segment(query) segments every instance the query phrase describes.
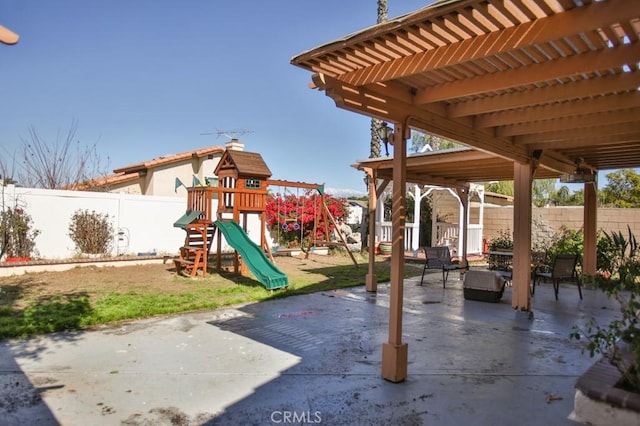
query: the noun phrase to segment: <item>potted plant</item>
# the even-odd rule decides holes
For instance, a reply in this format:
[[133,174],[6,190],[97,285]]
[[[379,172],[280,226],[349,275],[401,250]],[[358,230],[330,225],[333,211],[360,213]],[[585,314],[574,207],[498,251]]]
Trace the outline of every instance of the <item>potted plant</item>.
[[32,255],[35,251],[35,239],[41,231],[33,229],[32,224],[32,218],[20,207],[17,206],[12,208],[7,208],[0,213],[0,256],[6,255],[6,262],[26,261],[30,260]]
[[587,343],[585,348],[592,358],[598,354],[602,358],[577,380],[576,387],[576,403],[574,414],[579,420],[593,424],[640,424],[640,271],[640,248],[633,233],[628,228],[628,239],[621,232],[605,233],[606,242],[602,246],[607,248],[608,263],[598,262],[602,269],[593,280],[594,284],[617,302],[620,310],[618,317],[605,325],[600,325],[594,317],[588,321],[584,329],[574,326],[570,338],[578,340],[585,338]]

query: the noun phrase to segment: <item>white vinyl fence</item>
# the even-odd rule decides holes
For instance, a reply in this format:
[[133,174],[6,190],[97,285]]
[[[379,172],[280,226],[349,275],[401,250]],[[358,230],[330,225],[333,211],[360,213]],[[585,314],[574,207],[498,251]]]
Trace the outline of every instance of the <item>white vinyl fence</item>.
[[[108,215],[114,230],[111,255],[134,255],[154,252],[158,254],[176,254],[184,242],[185,231],[172,225],[186,212],[186,198],[135,195],[127,194],[22,188],[11,185],[5,187],[0,186],[1,196],[0,202],[3,208],[18,206],[31,216],[33,225],[40,233],[35,239],[37,253],[34,257],[46,259],[66,259],[77,255],[76,247],[69,235],[68,229],[72,215],[80,208]],[[258,215],[249,215],[247,231],[252,240],[259,244],[260,236],[260,219]],[[231,250],[223,239],[223,251]],[[217,211],[217,201],[213,200],[213,211]],[[216,250],[215,243],[212,252]]]

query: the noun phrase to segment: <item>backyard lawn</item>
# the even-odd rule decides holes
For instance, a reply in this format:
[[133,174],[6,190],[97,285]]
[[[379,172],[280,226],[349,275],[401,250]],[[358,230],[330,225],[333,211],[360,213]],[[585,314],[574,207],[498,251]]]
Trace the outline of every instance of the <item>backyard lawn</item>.
[[[0,339],[30,336],[49,332],[79,329],[126,320],[191,311],[210,309],[245,303],[266,301],[272,298],[293,296],[299,294],[363,285],[367,267],[367,258],[356,255],[360,265],[357,269],[347,255],[336,254],[328,256],[312,255],[307,259],[300,257],[276,257],[276,265],[289,276],[289,288],[270,292],[253,278],[230,273],[217,273],[212,271],[207,277],[190,278],[176,275],[172,264],[150,264],[139,266],[107,267],[84,266],[61,272],[49,272],[29,273],[0,278]],[[376,260],[376,272],[379,282],[389,281],[390,260],[380,257]],[[420,274],[422,265],[408,263],[404,273],[408,277]]]

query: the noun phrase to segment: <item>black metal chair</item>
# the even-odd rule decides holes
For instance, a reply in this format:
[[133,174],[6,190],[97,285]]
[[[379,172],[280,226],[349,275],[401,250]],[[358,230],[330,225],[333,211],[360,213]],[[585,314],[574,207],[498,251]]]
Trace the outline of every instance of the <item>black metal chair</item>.
[[559,286],[561,282],[575,282],[578,288],[580,299],[582,299],[581,280],[576,269],[579,259],[579,255],[569,254],[558,254],[555,257],[551,266],[542,265],[535,270],[531,293],[533,297],[535,293],[536,284],[540,281],[550,281],[553,283],[556,301],[558,298]]
[[426,258],[421,278],[420,285],[423,285],[424,276],[427,269],[437,269],[442,271],[443,284],[443,288],[446,287],[446,282],[448,278],[449,271],[454,270],[464,271],[469,269],[468,263],[465,258],[458,261],[455,261],[451,259],[450,251],[448,247],[444,246],[445,247],[423,247]]

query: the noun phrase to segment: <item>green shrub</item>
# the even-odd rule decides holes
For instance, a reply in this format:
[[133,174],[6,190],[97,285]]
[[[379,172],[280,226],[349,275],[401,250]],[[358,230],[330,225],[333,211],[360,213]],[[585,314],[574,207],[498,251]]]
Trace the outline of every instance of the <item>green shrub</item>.
[[617,254],[618,250],[615,245],[614,241],[605,231],[598,231],[597,238],[597,251],[596,266],[599,273],[610,276],[614,273],[614,267],[612,260]]
[[569,337],[578,340],[584,337],[587,341],[586,349],[592,357],[598,354],[603,356],[620,371],[623,377],[623,385],[633,392],[640,392],[640,248],[633,233],[628,228],[628,239],[620,232],[604,233],[604,237],[607,241],[603,244],[612,254],[609,260],[609,265],[602,266],[607,272],[594,277],[596,284],[610,297],[616,300],[620,307],[620,316],[612,321],[607,325],[600,325],[594,317],[586,324],[585,331],[575,325]]
[[584,238],[582,230],[573,230],[563,225],[553,238],[551,245],[548,249],[547,252],[549,259],[553,259],[554,256],[558,254],[575,254],[582,257],[583,252]]
[[512,235],[510,230],[500,230],[495,237],[488,241],[488,247],[490,251],[496,251],[500,250],[505,251],[509,251],[513,250],[513,240]]
[[69,228],[69,235],[80,253],[93,254],[104,254],[109,252],[113,243],[114,231],[112,224],[110,223],[108,214],[101,214],[94,211],[83,210],[79,209],[73,214]]

